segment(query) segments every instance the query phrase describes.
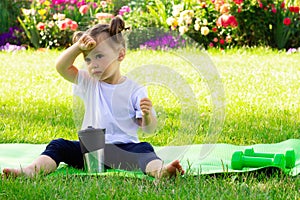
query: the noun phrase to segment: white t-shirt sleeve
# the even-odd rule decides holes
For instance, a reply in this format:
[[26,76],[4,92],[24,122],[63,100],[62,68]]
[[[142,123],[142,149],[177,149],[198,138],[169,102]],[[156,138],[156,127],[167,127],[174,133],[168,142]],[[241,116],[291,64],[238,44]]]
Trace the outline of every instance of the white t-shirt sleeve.
[[79,70],[78,73],[77,84],[73,84],[73,94],[80,97],[80,98],[84,99],[85,95],[87,91],[88,86],[90,79],[90,77],[87,71],[85,70]]

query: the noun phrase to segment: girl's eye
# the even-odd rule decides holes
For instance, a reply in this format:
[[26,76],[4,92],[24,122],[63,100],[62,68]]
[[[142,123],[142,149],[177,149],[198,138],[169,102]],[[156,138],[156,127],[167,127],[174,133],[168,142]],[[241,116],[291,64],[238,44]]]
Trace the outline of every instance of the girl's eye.
[[90,58],[86,58],[84,59],[86,63],[88,63],[92,60]]
[[96,59],[99,59],[103,57],[103,55],[101,54],[97,54],[96,57]]

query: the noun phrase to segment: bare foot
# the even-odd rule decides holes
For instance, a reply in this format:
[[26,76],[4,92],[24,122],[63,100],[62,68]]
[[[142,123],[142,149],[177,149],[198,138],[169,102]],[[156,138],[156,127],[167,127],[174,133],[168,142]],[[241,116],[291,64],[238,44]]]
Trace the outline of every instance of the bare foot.
[[184,174],[184,170],[183,170],[181,165],[179,161],[180,160],[175,160],[173,161],[167,165],[165,167],[166,171],[169,175],[170,177],[175,176],[178,174],[182,175]]
[[20,170],[16,169],[5,168],[4,170],[3,168],[3,175],[1,175],[5,178],[11,177],[16,178],[14,177],[20,176],[21,172]]
[[21,167],[16,169],[10,168],[5,168],[4,167],[2,176],[5,177],[13,177],[22,176],[33,177],[36,175],[40,175],[38,174],[44,175],[48,174],[56,170],[57,166],[56,162],[50,157],[45,155],[41,155],[29,165],[23,168]]
[[156,177],[159,179],[163,177],[171,177],[179,175],[183,175],[184,174],[184,170],[183,170],[181,165],[179,161],[180,160],[175,160],[173,161],[162,168],[162,169],[158,174]]
[[32,177],[33,174],[29,172],[22,169],[16,169],[8,168],[4,168],[3,171],[3,175],[1,175],[5,178],[6,178],[10,177],[15,178],[19,176],[23,176]]

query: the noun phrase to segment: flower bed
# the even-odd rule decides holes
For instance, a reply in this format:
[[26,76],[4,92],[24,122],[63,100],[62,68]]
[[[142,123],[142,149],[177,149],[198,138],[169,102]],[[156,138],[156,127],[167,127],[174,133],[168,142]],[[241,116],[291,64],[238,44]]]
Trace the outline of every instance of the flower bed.
[[[0,40],[2,46],[8,42],[14,44],[20,45],[20,41],[12,41],[18,38],[23,38],[26,33],[27,41],[22,40],[22,44],[26,44],[37,48],[63,48],[70,45],[73,32],[79,30],[84,30],[97,23],[106,23],[114,16],[118,14],[123,16],[127,23],[135,34],[131,38],[135,44],[131,44],[129,48],[150,48],[157,49],[153,45],[155,41],[163,40],[165,43],[167,39],[171,40],[167,43],[173,45],[177,38],[168,38],[168,35],[175,35],[178,33],[184,39],[192,39],[204,48],[218,48],[223,49],[238,46],[268,46],[279,49],[298,48],[300,45],[300,25],[299,0],[274,1],[268,0],[187,0],[181,1],[175,0],[171,2],[166,0],[114,1],[114,5],[111,1],[79,0],[26,0],[31,3],[30,7],[22,8],[18,21],[20,26],[24,32],[18,29],[0,35]],[[157,32],[161,33],[161,30],[164,30],[162,34],[154,34]],[[163,44],[163,49],[167,47]],[[155,29],[160,31],[151,31]],[[135,35],[139,33],[143,35]]]

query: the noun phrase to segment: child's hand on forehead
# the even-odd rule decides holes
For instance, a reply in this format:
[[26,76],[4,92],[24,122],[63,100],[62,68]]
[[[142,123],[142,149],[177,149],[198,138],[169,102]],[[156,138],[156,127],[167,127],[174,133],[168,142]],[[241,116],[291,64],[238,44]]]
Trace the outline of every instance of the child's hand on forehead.
[[86,34],[82,35],[78,41],[78,45],[79,47],[82,51],[86,51],[91,50],[96,47],[96,41],[90,36]]

